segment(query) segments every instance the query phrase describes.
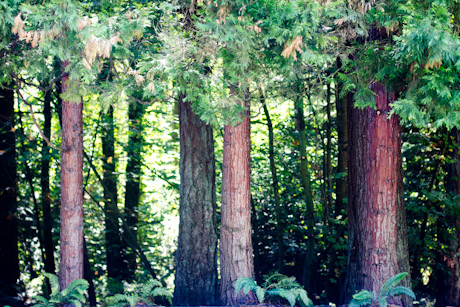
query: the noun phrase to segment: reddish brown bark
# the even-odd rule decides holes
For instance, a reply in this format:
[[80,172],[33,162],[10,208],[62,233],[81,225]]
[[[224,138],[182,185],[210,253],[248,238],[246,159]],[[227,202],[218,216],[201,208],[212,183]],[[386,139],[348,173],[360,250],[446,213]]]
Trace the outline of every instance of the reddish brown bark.
[[[83,102],[78,103],[62,100],[62,138],[61,161],[61,206],[60,213],[61,221],[60,244],[60,252],[59,281],[62,289],[66,288],[74,280],[83,278],[83,265],[84,261],[83,252],[83,173],[83,141],[82,118]],[[62,80],[62,93],[65,93],[68,87],[68,76],[64,76]],[[62,70],[64,71],[68,63],[63,61]]]
[[[16,286],[16,282],[19,277],[18,244],[18,229],[16,213],[17,208],[16,195],[17,186],[16,183],[16,161],[14,123],[14,95],[12,90],[0,87],[0,180],[0,278],[0,304],[12,304],[15,302],[9,299],[16,295],[18,291]],[[6,86],[11,88],[11,85]]]
[[212,305],[216,304],[218,289],[217,264],[217,236],[216,213],[215,174],[214,145],[212,128],[204,122],[192,110],[190,102],[184,102],[182,95],[179,100],[180,148],[180,206],[179,211],[180,219],[178,245],[176,256],[175,290],[173,304],[185,306]]
[[252,297],[245,297],[242,291],[236,296],[234,289],[234,282],[240,277],[249,277],[254,278],[253,255],[251,236],[251,215],[250,192],[250,132],[249,105],[246,99],[245,105],[248,109],[241,122],[233,127],[230,123],[224,127],[223,165],[222,184],[221,228],[220,243],[221,281],[221,298],[224,304],[235,305],[244,303]]
[[368,108],[361,110],[349,106],[349,147],[350,151],[349,160],[349,250],[346,289],[346,300],[350,300],[355,291],[362,289],[366,289],[377,293],[386,280],[397,273],[408,270],[407,234],[405,224],[405,211],[402,196],[402,173],[400,127],[398,118],[394,115],[389,119],[390,104],[395,98],[394,93],[389,93],[385,87],[378,83],[372,83],[371,88],[375,93],[376,109]]

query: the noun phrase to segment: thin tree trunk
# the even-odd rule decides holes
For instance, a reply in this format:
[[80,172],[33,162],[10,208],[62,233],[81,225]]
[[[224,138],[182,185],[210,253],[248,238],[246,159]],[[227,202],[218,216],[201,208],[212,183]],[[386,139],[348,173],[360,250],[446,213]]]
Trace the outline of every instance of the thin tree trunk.
[[326,130],[327,135],[326,156],[326,170],[325,175],[327,188],[326,189],[326,204],[323,211],[324,219],[324,223],[326,226],[329,222],[330,213],[332,205],[332,163],[331,159],[332,153],[332,143],[331,145],[332,137],[331,110],[331,87],[329,83],[327,84],[326,101],[326,113],[327,117]]
[[283,270],[284,258],[284,245],[283,241],[284,225],[281,209],[278,180],[275,162],[274,147],[274,138],[273,127],[270,115],[266,103],[266,99],[262,92],[261,97],[264,112],[267,120],[267,124],[269,136],[269,155],[270,167],[272,178],[272,185],[274,194],[275,206],[276,231],[276,235],[278,247],[278,269],[280,272]]
[[94,273],[92,269],[91,265],[89,261],[89,252],[88,252],[86,240],[84,240],[84,279],[88,281],[89,284],[88,293],[89,306],[95,307],[97,305],[95,289],[94,282]]
[[[83,252],[83,145],[82,113],[83,107],[83,101],[78,103],[62,100],[62,138],[61,161],[61,207],[60,212],[61,220],[60,243],[60,253],[59,280],[61,289],[67,288],[72,281],[83,278],[83,265],[84,261]],[[68,74],[62,78],[62,93],[65,93],[68,87]],[[64,71],[69,62],[62,62],[62,70]]]
[[[371,108],[361,110],[354,108],[351,102],[348,106],[349,110],[349,144],[350,152],[348,169],[349,173],[349,249],[347,273],[345,288],[347,292],[346,301],[350,300],[356,290],[366,289],[378,294],[381,287],[386,280],[397,273],[409,270],[408,260],[407,233],[403,198],[400,125],[397,116],[387,117],[390,110],[389,104],[395,100],[395,95],[388,92],[384,86],[378,83],[372,83],[371,88],[376,94],[375,99],[377,111]],[[410,278],[406,277],[406,285]]]
[[[456,203],[454,201],[455,207],[448,209],[446,218],[452,231],[449,239],[447,243],[448,248],[444,256],[444,262],[447,267],[447,278],[443,282],[443,291],[445,302],[450,306],[460,307],[460,259],[458,256],[460,253],[460,217],[458,214],[458,199]],[[460,157],[459,153],[460,147],[460,131],[455,127],[451,133],[454,144],[452,154],[453,162],[448,165],[447,190],[453,197],[458,197],[460,194]]]
[[352,103],[353,98],[351,93],[346,93],[341,99],[339,96],[339,90],[337,90],[336,97],[337,121],[338,145],[337,170],[336,189],[335,218],[347,212],[347,184],[348,144],[348,122],[347,117],[348,109],[347,105]]
[[218,286],[217,269],[217,240],[216,209],[215,166],[213,133],[211,126],[202,121],[192,110],[190,102],[184,102],[184,95],[179,95],[180,155],[180,206],[179,211],[180,219],[178,243],[178,248],[176,252],[176,267],[174,299],[173,304],[186,306],[209,305],[215,305],[217,301]]
[[304,104],[301,85],[298,85],[298,96],[295,101],[296,120],[296,124],[299,135],[299,145],[300,163],[302,184],[304,188],[303,190],[306,207],[307,242],[307,248],[305,258],[303,273],[303,285],[309,293],[311,289],[311,282],[315,243],[314,232],[314,208],[310,177],[310,173],[306,149],[306,128],[304,114]]
[[104,131],[102,138],[103,162],[103,181],[102,181],[104,193],[105,220],[106,257],[108,280],[107,284],[109,293],[113,294],[122,292],[123,287],[122,282],[123,272],[122,245],[119,221],[117,213],[118,209],[117,204],[118,200],[117,193],[117,179],[115,173],[116,158],[115,157],[115,144],[113,113],[113,107],[111,106],[107,114],[103,115],[104,125],[103,123]]
[[0,88],[0,174],[0,205],[0,263],[1,267],[0,272],[0,303],[5,304],[11,304],[15,301],[9,299],[15,297],[19,290],[16,285],[17,280],[19,276],[18,242],[18,226],[16,212],[17,208],[16,195],[17,191],[16,178],[16,161],[14,123],[14,95],[13,90],[7,89],[13,85],[9,84],[4,88]]
[[254,278],[253,255],[253,250],[251,236],[251,215],[250,192],[250,153],[251,143],[250,139],[249,98],[246,94],[244,104],[247,109],[246,114],[243,115],[241,123],[233,126],[229,123],[224,128],[223,168],[222,179],[222,196],[221,219],[220,250],[221,276],[221,298],[224,304],[234,305],[246,303],[254,296],[244,296],[242,291],[236,295],[234,289],[234,282],[241,277],[247,277]]
[[126,168],[126,176],[125,205],[124,210],[125,220],[126,222],[124,226],[130,229],[133,239],[137,241],[130,244],[124,240],[124,256],[127,263],[127,269],[124,277],[129,281],[133,281],[135,276],[135,271],[137,267],[137,259],[136,250],[129,247],[137,243],[138,209],[141,192],[140,185],[142,158],[141,154],[142,152],[143,141],[142,137],[143,125],[142,121],[145,107],[138,103],[134,102],[129,105],[128,115],[129,119],[129,137],[127,151],[128,160]]
[[[53,223],[51,212],[50,187],[49,177],[50,163],[50,149],[44,139],[42,143],[41,174],[40,178],[41,186],[41,194],[43,218],[43,235],[45,255],[45,261],[44,266],[46,272],[54,274],[55,272],[54,245],[52,233]],[[51,121],[52,117],[51,108],[51,100],[52,98],[51,91],[46,91],[44,97],[44,107],[43,111],[44,117],[44,124],[43,133],[49,140],[51,135]]]

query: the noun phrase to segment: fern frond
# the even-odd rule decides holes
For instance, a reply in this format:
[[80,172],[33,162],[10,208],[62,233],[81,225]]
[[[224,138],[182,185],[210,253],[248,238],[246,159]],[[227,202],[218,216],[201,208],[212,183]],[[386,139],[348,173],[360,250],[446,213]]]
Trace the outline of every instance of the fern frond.
[[33,307],[44,307],[53,306],[45,297],[38,295],[33,298],[39,302],[35,304],[34,303]]
[[296,296],[297,301],[301,302],[303,305],[308,307],[313,306],[313,302],[312,301],[308,296],[306,290],[302,289],[303,288],[299,288],[297,289],[293,289],[289,290]]
[[348,307],[360,307],[373,304],[372,303],[372,299],[367,299],[359,300],[353,299],[350,303]]
[[55,294],[56,293],[60,292],[60,287],[58,277],[55,275],[50,273],[46,273],[45,271],[44,276],[49,280],[51,288],[51,295]]
[[415,301],[416,297],[413,291],[409,288],[402,286],[396,286],[390,290],[389,296],[406,295],[414,299]]
[[380,307],[386,307],[388,306],[387,299],[388,298],[384,297],[379,296],[377,299],[379,306]]
[[70,300],[70,303],[72,303],[76,306],[74,307],[82,307],[82,304],[80,300]]
[[66,289],[69,294],[73,293],[74,292],[82,293],[89,288],[89,284],[87,280],[83,279],[76,279],[78,280],[74,280]]
[[156,297],[160,296],[161,297],[165,297],[171,304],[172,302],[173,294],[168,290],[164,288],[160,287],[162,288],[155,288],[151,294],[152,297]]
[[143,296],[146,295],[150,295],[150,294],[154,288],[158,287],[162,287],[162,285],[160,281],[156,280],[149,280],[144,286],[141,291]]
[[235,294],[238,294],[240,291],[243,287],[246,295],[249,291],[250,290],[254,289],[254,291],[257,287],[257,283],[256,285],[255,281],[248,277],[241,277],[236,280],[234,285],[235,289]]
[[264,300],[265,296],[265,289],[264,289],[261,287],[257,287],[256,291],[255,292],[258,300],[261,305]]
[[129,296],[128,297],[128,302],[130,307],[135,307],[137,303],[139,300],[139,296],[137,294],[133,294]]
[[273,289],[271,290],[267,290],[267,294],[268,294],[271,296],[278,296],[283,298],[287,300],[291,306],[291,307],[295,305],[296,300],[296,296],[290,291],[285,289]]
[[370,291],[366,290],[361,290],[361,291],[353,295],[353,300],[365,300],[369,299],[371,300],[375,297],[374,296]]
[[117,294],[115,295],[107,298],[107,305],[113,307],[121,307],[127,305],[128,305],[128,301],[129,299],[127,295],[123,294]]
[[395,287],[402,279],[408,275],[408,272],[403,272],[395,275],[387,280],[382,287],[380,292],[380,296],[388,296],[391,289]]

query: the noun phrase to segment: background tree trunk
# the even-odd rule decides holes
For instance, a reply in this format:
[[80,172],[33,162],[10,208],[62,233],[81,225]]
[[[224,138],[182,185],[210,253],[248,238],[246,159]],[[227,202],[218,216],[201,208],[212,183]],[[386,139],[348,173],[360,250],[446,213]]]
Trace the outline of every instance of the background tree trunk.
[[[52,233],[53,224],[53,220],[51,212],[50,185],[49,175],[50,167],[50,148],[44,139],[42,145],[41,176],[40,175],[41,189],[41,194],[43,218],[43,235],[45,260],[44,267],[46,272],[54,274],[55,270],[54,245]],[[51,121],[52,117],[51,108],[52,92],[50,90],[45,92],[44,99],[44,107],[43,111],[44,117],[44,122],[43,133],[49,140],[51,135]]]
[[272,179],[272,185],[274,194],[275,206],[276,232],[276,236],[278,248],[278,270],[282,273],[284,262],[284,245],[283,241],[284,227],[284,222],[282,214],[282,210],[280,200],[278,179],[275,162],[274,147],[274,139],[273,126],[269,112],[266,104],[266,100],[265,96],[261,93],[264,113],[267,120],[267,124],[269,136],[269,155],[270,167]]
[[216,305],[218,287],[217,268],[217,240],[216,209],[215,166],[213,135],[212,128],[200,119],[192,110],[190,102],[183,102],[184,96],[180,95],[179,101],[180,149],[180,206],[179,211],[180,219],[178,245],[176,253],[176,269],[175,280],[174,305]]
[[126,176],[125,205],[124,209],[125,221],[125,227],[129,228],[133,239],[137,242],[125,242],[129,240],[128,236],[124,236],[123,248],[124,257],[127,263],[127,269],[125,273],[125,279],[129,281],[133,281],[135,277],[135,271],[137,267],[137,255],[136,250],[130,247],[137,245],[138,210],[141,193],[140,184],[142,160],[141,156],[143,144],[142,131],[143,133],[143,115],[145,111],[145,105],[134,102],[129,105],[128,115],[129,119],[129,136],[127,153],[128,160],[126,168]]
[[376,93],[375,100],[377,109],[367,108],[363,110],[355,109],[349,99],[349,147],[350,151],[348,168],[349,174],[349,250],[346,285],[346,301],[350,300],[355,291],[365,289],[378,293],[384,282],[390,277],[400,272],[408,271],[407,231],[405,227],[405,212],[403,198],[400,127],[397,116],[387,117],[390,110],[389,104],[395,100],[395,94],[389,93],[385,87],[378,83],[373,83],[370,88]]
[[[62,138],[61,161],[61,205],[60,214],[61,220],[60,243],[60,253],[59,280],[61,289],[67,288],[72,281],[83,278],[83,265],[84,261],[83,252],[83,159],[83,138],[82,119],[83,101],[78,103],[62,100]],[[68,86],[68,74],[62,78],[62,93],[65,93]],[[63,72],[68,63],[63,61],[62,66]]]
[[13,86],[10,84],[4,88],[0,88],[0,174],[0,258],[0,304],[11,304],[15,301],[9,299],[13,297],[18,293],[16,282],[19,277],[18,238],[18,227],[16,213],[17,208],[16,195],[17,186],[16,183],[16,161],[14,123],[14,95],[13,90],[7,89]]
[[314,253],[315,240],[314,235],[314,210],[313,197],[311,188],[310,175],[306,150],[306,128],[304,114],[303,90],[300,84],[298,86],[298,95],[296,98],[295,102],[296,124],[299,135],[299,149],[300,161],[301,177],[304,190],[303,192],[306,205],[305,221],[307,226],[307,246],[305,255],[305,259],[303,271],[303,284],[307,292],[311,293],[311,282]]
[[251,144],[250,139],[249,98],[245,97],[245,106],[248,108],[240,123],[235,126],[228,124],[224,127],[223,165],[222,182],[221,232],[220,237],[221,288],[221,298],[224,305],[232,305],[243,304],[254,297],[244,296],[242,291],[237,295],[234,290],[234,282],[240,277],[247,277],[254,278],[253,255],[253,250],[251,236],[251,215],[250,192],[250,150]]
[[123,287],[122,282],[124,269],[123,268],[122,249],[121,236],[117,203],[118,199],[117,194],[117,179],[115,173],[116,158],[115,157],[115,143],[113,113],[113,107],[111,106],[107,114],[103,114],[103,134],[102,139],[103,161],[103,178],[102,183],[104,191],[105,221],[106,256],[108,280],[107,284],[109,293],[113,294],[122,292]]
[[338,135],[338,146],[337,169],[337,174],[340,174],[336,180],[336,191],[335,214],[336,217],[347,211],[347,203],[346,198],[348,197],[347,192],[347,184],[348,144],[348,130],[347,115],[348,111],[347,105],[352,103],[353,97],[353,93],[345,93],[341,99],[339,96],[339,92],[336,92],[336,99],[337,121],[336,127]]

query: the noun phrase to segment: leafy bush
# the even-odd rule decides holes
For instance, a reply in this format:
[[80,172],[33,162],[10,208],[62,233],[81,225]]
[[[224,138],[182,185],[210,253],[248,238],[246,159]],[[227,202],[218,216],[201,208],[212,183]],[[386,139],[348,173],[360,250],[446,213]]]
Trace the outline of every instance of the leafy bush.
[[238,294],[242,289],[245,295],[251,290],[257,297],[258,301],[262,304],[267,296],[272,297],[280,297],[286,299],[292,307],[298,302],[305,306],[313,306],[312,301],[308,298],[307,293],[296,281],[294,277],[288,277],[278,273],[272,275],[267,277],[261,288],[254,280],[248,277],[239,277],[235,283],[235,293]]
[[387,307],[389,298],[400,295],[407,295],[415,300],[416,298],[414,292],[410,289],[406,287],[402,286],[397,286],[403,278],[407,276],[408,272],[404,272],[395,275],[387,280],[382,287],[378,296],[376,298],[373,293],[367,290],[362,290],[358,293],[354,295],[349,307],[358,307],[370,305],[372,306]]
[[49,300],[39,295],[34,297],[38,302],[33,307],[43,307],[60,306],[69,304],[73,304],[77,307],[82,307],[82,303],[86,301],[85,295],[85,291],[88,289],[89,285],[87,281],[83,279],[78,279],[72,282],[66,289],[60,290],[58,278],[56,275],[48,273],[44,273],[44,276],[49,279],[51,287],[51,292]]
[[155,304],[155,297],[163,297],[167,299],[172,304],[172,293],[162,286],[160,282],[156,280],[151,280],[146,283],[138,293],[130,294],[117,294],[108,298],[108,306],[115,307],[122,307],[126,306],[133,307],[139,304]]

